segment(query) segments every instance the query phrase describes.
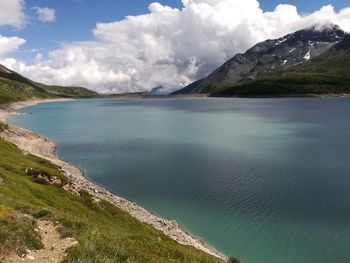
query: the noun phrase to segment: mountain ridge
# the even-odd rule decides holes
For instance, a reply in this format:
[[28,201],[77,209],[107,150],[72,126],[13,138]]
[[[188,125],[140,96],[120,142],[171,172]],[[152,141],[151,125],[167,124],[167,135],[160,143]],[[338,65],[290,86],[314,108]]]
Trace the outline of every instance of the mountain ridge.
[[255,80],[241,83],[222,85],[216,85],[215,89],[210,96],[287,96],[334,95],[350,95],[350,35],[348,35],[341,41],[336,44],[326,52],[319,56],[303,64],[297,66],[285,71],[271,73]]
[[288,70],[298,65],[306,62],[323,54],[336,44],[345,38],[346,33],[335,25],[330,25],[326,27],[320,28],[315,26],[297,31],[277,39],[263,41],[255,45],[242,54],[240,53],[236,55],[210,74],[205,78],[194,82],[186,87],[172,93],[174,95],[192,93],[210,93],[214,91],[214,85],[233,84],[257,79],[266,74],[278,71],[283,71]]

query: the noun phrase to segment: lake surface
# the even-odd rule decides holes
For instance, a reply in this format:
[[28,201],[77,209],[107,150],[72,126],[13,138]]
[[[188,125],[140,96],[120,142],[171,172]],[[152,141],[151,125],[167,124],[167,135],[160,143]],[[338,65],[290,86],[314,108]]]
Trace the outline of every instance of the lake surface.
[[108,187],[115,193],[126,197],[164,217],[176,220],[192,233],[201,237],[214,247],[228,255],[238,256],[245,263],[350,263],[350,99],[342,98],[313,99],[309,98],[287,99],[228,99],[199,98],[189,99],[87,100],[42,104],[21,110],[33,114],[21,116],[11,122],[49,137],[58,144],[58,156],[84,169],[93,180]]

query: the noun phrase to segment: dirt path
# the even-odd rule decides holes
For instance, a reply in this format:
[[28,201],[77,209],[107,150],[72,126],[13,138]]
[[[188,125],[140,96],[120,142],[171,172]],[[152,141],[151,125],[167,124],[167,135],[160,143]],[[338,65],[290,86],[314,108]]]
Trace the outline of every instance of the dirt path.
[[8,256],[4,259],[3,263],[18,263],[22,262],[39,263],[57,263],[61,261],[65,257],[67,249],[77,244],[77,241],[71,238],[62,239],[59,234],[56,227],[52,222],[48,221],[38,221],[38,230],[42,238],[42,242],[45,248],[37,251],[30,251],[25,257],[21,258],[15,253]]

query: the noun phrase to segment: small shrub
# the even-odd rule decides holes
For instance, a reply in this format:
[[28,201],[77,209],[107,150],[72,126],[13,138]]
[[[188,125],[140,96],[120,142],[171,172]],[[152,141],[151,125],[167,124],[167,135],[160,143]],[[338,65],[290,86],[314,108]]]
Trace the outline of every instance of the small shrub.
[[76,230],[82,230],[86,229],[86,224],[80,221],[71,220],[66,218],[62,218],[64,219],[59,220],[60,224],[67,229],[71,229],[75,231]]
[[42,178],[36,177],[33,181],[38,184],[47,185],[49,184],[46,179]]
[[0,121],[0,132],[2,132],[7,129],[9,128],[8,124]]
[[79,195],[84,198],[90,197],[90,195],[86,190],[82,189],[79,190]]
[[79,192],[80,195],[82,200],[84,203],[86,205],[92,209],[96,210],[98,206],[94,202],[93,197],[85,190],[81,189]]
[[240,260],[236,258],[232,257],[229,257],[228,262],[229,263],[240,263]]
[[27,170],[26,168],[26,173],[27,175],[37,177],[39,174],[40,176],[40,171],[38,171],[33,168],[28,168]]
[[39,219],[43,218],[47,218],[51,216],[52,216],[52,212],[48,210],[44,209],[42,209],[38,211],[33,214],[34,217]]

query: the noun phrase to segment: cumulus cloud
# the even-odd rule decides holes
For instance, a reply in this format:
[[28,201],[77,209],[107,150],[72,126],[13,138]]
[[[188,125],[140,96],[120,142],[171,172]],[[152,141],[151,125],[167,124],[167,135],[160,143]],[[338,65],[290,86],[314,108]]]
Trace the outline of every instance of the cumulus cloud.
[[54,22],[56,19],[55,9],[50,8],[46,7],[35,7],[32,9],[36,12],[37,16],[38,19],[43,22]]
[[22,27],[25,23],[24,4],[24,0],[1,0],[0,3],[0,26],[12,26],[18,28]]
[[4,58],[5,57],[10,53],[18,49],[21,45],[25,43],[25,40],[21,38],[15,37],[8,37],[2,36],[0,33],[0,58]]
[[[23,0],[19,0],[3,1],[0,0],[0,26],[9,26],[14,27],[18,29],[25,25],[24,2]],[[12,52],[16,51],[21,45],[25,43],[25,40],[21,38],[15,36],[11,37],[4,36],[0,34],[0,59],[2,59],[9,55]]]
[[295,6],[283,4],[279,5],[271,12],[263,12],[257,0],[184,0],[182,9],[173,8],[156,3],[152,3],[147,14],[135,16],[129,16],[122,20],[110,23],[98,23],[93,31],[94,39],[88,42],[78,42],[65,44],[59,49],[48,54],[47,59],[39,54],[31,65],[12,59],[8,59],[4,62],[8,66],[37,81],[55,84],[68,85],[80,85],[89,87],[101,92],[132,92],[150,90],[155,87],[162,86],[169,90],[173,90],[205,76],[236,53],[243,52],[257,42],[270,38],[277,38],[289,33],[318,23],[322,25],[332,22],[338,24],[346,31],[350,31],[350,7],[336,12],[332,6],[326,6],[315,12],[307,15],[301,15]]

